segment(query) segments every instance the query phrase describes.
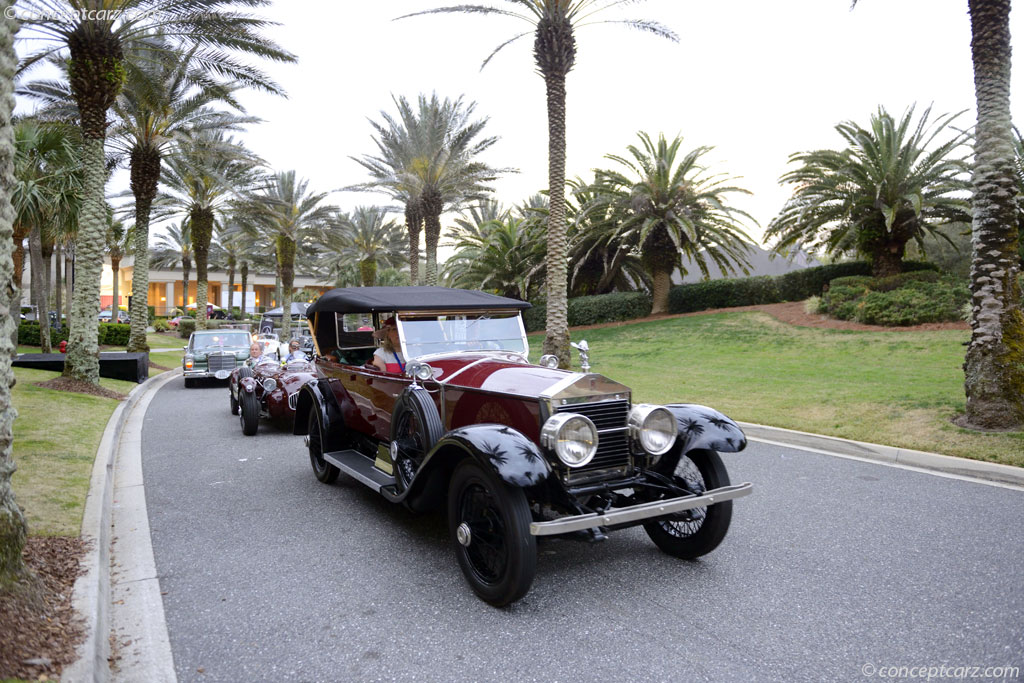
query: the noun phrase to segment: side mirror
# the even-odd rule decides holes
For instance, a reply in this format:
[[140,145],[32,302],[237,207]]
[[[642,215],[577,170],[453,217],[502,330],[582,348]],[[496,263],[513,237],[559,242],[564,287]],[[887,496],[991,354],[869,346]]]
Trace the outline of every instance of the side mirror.
[[187,351],[188,350],[188,346],[186,345],[187,346],[183,346],[183,351]]

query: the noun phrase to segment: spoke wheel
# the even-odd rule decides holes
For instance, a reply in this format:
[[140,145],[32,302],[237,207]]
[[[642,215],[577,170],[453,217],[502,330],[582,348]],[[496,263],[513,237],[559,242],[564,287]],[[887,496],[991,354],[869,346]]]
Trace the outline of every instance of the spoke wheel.
[[308,447],[311,464],[316,477],[321,483],[331,484],[338,478],[340,471],[337,467],[327,462],[322,456],[323,437],[320,422],[316,412],[315,404],[310,410],[308,426]]
[[400,491],[406,490],[410,485],[423,458],[443,434],[443,427],[435,405],[427,392],[421,389],[414,389],[405,392],[396,403],[391,424],[391,452],[397,486]]
[[472,460],[466,459],[455,469],[449,490],[449,528],[457,559],[467,581],[480,598],[495,606],[503,606],[518,600],[528,592],[536,571],[536,540],[528,531],[532,520],[526,496],[522,490],[510,486]]
[[240,393],[240,421],[243,434],[247,436],[251,436],[256,434],[258,430],[259,420],[259,402],[255,395],[242,390]]
[[[653,520],[644,524],[644,529],[655,544],[665,553],[683,559],[694,559],[711,552],[722,542],[730,526],[733,501],[725,501],[708,507],[696,508]],[[672,476],[678,485],[695,494],[701,494],[708,490],[729,485],[729,479],[723,462],[714,450],[695,450],[681,456]]]

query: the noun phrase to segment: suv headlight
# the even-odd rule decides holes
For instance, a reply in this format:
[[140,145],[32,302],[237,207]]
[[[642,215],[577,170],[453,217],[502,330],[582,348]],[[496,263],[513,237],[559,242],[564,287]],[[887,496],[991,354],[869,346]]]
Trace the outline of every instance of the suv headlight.
[[591,460],[596,452],[598,444],[598,436],[596,428],[591,420],[583,415],[572,413],[558,413],[547,420],[541,429],[541,445],[555,453],[561,461],[570,467],[582,467]]
[[627,423],[629,437],[635,444],[639,444],[645,452],[655,456],[661,456],[673,447],[678,432],[675,417],[669,410],[662,406],[646,404],[637,404],[631,409]]

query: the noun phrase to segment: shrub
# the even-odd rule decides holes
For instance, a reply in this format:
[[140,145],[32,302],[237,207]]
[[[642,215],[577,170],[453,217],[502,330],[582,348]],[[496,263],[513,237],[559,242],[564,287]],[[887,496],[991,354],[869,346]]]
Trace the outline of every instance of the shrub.
[[835,318],[885,326],[904,326],[932,322],[956,321],[961,319],[963,308],[970,298],[969,289],[965,283],[955,278],[942,278],[934,271],[919,271],[875,280],[850,277],[833,280],[828,291],[821,297],[824,311]]
[[159,332],[164,332],[169,331],[170,327],[167,322],[166,318],[155,318],[153,322],[154,331]]
[[130,325],[126,324],[112,323],[100,323],[99,328],[98,343],[102,345],[119,346],[126,346],[130,337]]
[[[31,346],[41,346],[40,329],[38,321],[21,321],[18,326],[18,345]],[[51,328],[50,332],[51,344],[55,347],[62,341],[67,341],[69,336],[69,330],[65,325],[58,329]]]
[[180,337],[187,340],[195,330],[195,319],[190,320],[184,319],[179,321],[178,330]]
[[[580,326],[635,319],[649,315],[651,308],[651,301],[645,292],[615,292],[610,294],[587,296],[568,299],[568,326]],[[524,326],[528,332],[543,330],[546,324],[546,305],[542,302],[523,312]]]
[[155,310],[155,306],[149,305],[147,308],[147,320],[148,324],[152,324],[155,322],[156,314]]

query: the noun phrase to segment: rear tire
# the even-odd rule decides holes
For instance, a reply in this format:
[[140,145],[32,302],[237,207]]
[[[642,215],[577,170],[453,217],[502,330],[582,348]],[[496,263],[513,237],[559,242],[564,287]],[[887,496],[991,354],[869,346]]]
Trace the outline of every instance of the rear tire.
[[325,484],[335,483],[341,471],[335,466],[325,461],[322,456],[323,434],[317,412],[317,406],[313,405],[310,409],[308,425],[308,447],[311,464],[317,480]]
[[259,402],[254,394],[243,391],[240,392],[240,418],[243,435],[250,436],[257,434],[259,421]]
[[457,560],[469,585],[482,600],[498,607],[510,604],[523,597],[529,590],[536,572],[537,549],[535,537],[530,534],[531,514],[525,494],[522,489],[512,487],[472,459],[466,459],[455,468],[449,488],[448,511],[449,529]]
[[[730,526],[733,501],[726,501],[706,507],[689,510],[666,517],[653,520],[643,525],[649,537],[663,552],[681,559],[694,559],[711,552],[722,542]],[[729,478],[723,462],[717,453],[711,450],[695,450],[681,456],[672,476],[686,489],[698,493],[729,485]]]

